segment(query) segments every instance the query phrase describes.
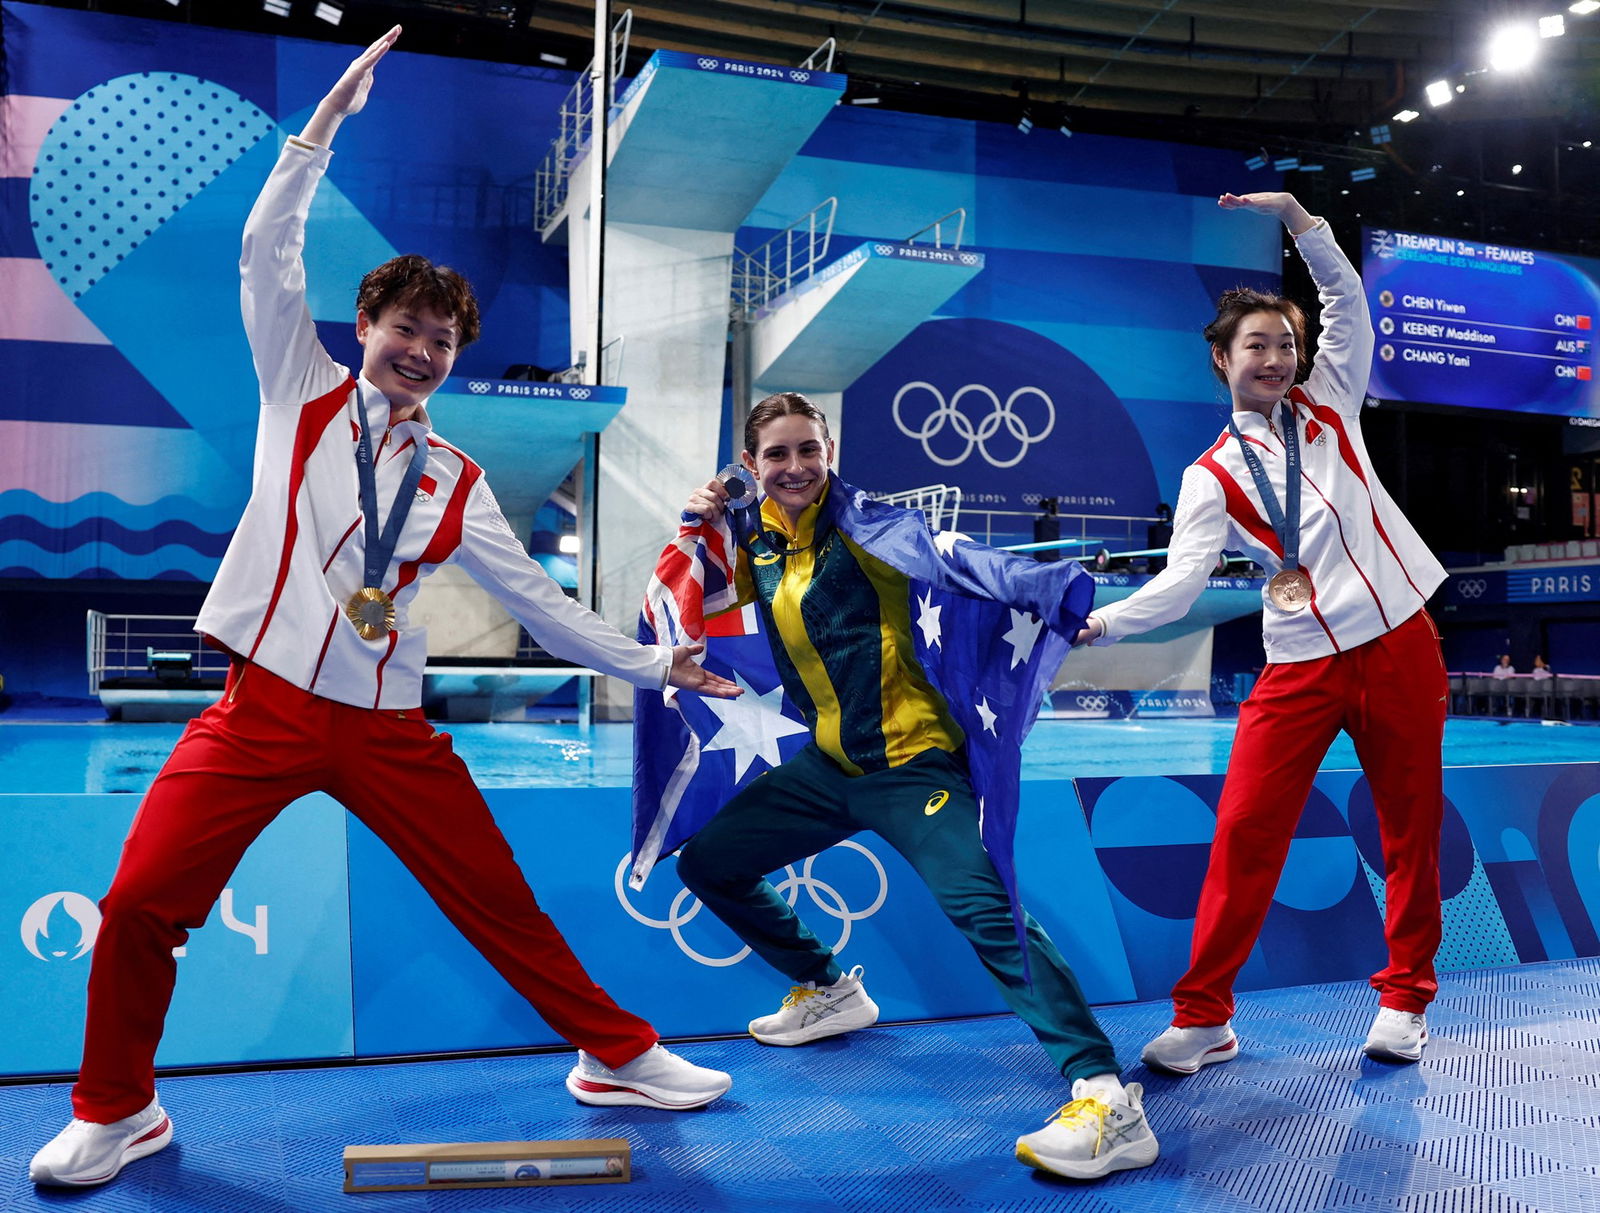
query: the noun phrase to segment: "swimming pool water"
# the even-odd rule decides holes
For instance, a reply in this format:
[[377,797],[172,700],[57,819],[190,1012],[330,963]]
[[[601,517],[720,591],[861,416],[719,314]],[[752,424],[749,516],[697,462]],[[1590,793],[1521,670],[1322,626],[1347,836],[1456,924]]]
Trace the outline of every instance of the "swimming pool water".
[[[11,793],[143,792],[183,731],[180,724],[0,722],[0,791]],[[1224,772],[1236,723],[1233,719],[1139,721],[1039,721],[1023,750],[1024,779],[1057,779],[1138,774],[1200,774]],[[631,727],[625,724],[600,724],[586,731],[575,724],[457,724],[445,727],[481,787],[608,787],[629,785],[632,773]],[[1600,760],[1600,724],[1548,725],[1538,721],[1503,721],[1451,718],[1445,731],[1444,758],[1447,766],[1535,764]],[[1325,769],[1353,769],[1359,765],[1351,741],[1341,733],[1321,766]]]

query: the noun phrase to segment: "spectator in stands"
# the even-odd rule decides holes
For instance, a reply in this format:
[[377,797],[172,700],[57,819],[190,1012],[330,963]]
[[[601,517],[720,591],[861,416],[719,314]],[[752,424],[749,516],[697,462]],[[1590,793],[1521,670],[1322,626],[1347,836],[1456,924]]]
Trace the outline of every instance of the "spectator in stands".
[[[173,953],[204,920],[246,848],[289,802],[318,789],[337,797],[397,853],[455,924],[556,1031],[583,1047],[565,1085],[579,1101],[675,1109],[703,1106],[729,1089],[731,1078],[665,1051],[649,1023],[619,1007],[594,983],[530,891],[515,858],[447,735],[434,732],[419,709],[426,634],[407,617],[418,580],[439,565],[457,560],[550,651],[644,686],[674,685],[722,697],[739,691],[692,660],[701,646],[638,646],[568,597],[516,541],[477,465],[433,434],[424,405],[478,329],[477,303],[462,276],[412,255],[392,259],[365,276],[358,298],[356,333],[364,350],[359,379],[322,349],[309,309],[301,253],[307,216],[338,125],[364,107],[376,65],[400,34],[397,25],[350,64],[297,138],[289,138],[246,224],[241,272],[244,321],[262,386],[253,493],[195,626],[233,658],[224,696],[190,725],[140,805],[102,911],[89,982],[84,1055],[69,1125],[34,1156],[29,1173],[35,1184],[96,1185],[171,1142],[172,1125],[155,1094],[153,1062],[177,974]],[[426,157],[426,139],[407,150],[419,165]]]
[[1285,224],[1319,287],[1323,327],[1316,359],[1304,381],[1304,314],[1291,300],[1242,288],[1225,292],[1206,331],[1213,371],[1230,389],[1233,412],[1226,429],[1183,476],[1166,570],[1129,597],[1093,611],[1079,642],[1108,643],[1172,622],[1189,611],[1223,549],[1241,549],[1274,574],[1263,592],[1266,667],[1241,712],[1195,922],[1190,967],[1174,987],[1174,1025],[1147,1046],[1142,1058],[1153,1067],[1183,1075],[1237,1056],[1232,986],[1259,934],[1320,761],[1340,728],[1351,734],[1372,791],[1385,856],[1387,965],[1370,979],[1380,1004],[1364,1047],[1369,1057],[1416,1062],[1428,1040],[1424,1012],[1438,990],[1433,961],[1441,933],[1438,857],[1443,806],[1441,746],[1449,690],[1436,629],[1423,604],[1446,576],[1442,567],[1377,480],[1359,428],[1374,341],[1362,283],[1322,219],[1315,219],[1287,192],[1221,196],[1220,207],[1275,216]]
[[1543,681],[1554,677],[1554,673],[1542,655],[1535,654],[1531,676],[1536,681]]
[[1491,676],[1499,681],[1515,676],[1517,672],[1513,666],[1511,656],[1507,654],[1501,654],[1498,663],[1491,672]]

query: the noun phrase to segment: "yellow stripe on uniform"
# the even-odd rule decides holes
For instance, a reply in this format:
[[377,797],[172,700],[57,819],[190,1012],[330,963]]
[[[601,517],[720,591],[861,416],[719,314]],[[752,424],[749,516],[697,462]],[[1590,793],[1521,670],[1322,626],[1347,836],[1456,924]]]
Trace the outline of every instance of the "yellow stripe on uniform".
[[878,560],[841,533],[848,547],[874,588],[880,607],[881,666],[883,672],[881,698],[886,757],[891,767],[900,765],[930,748],[956,752],[964,740],[964,733],[949,714],[944,702],[928,681],[916,659],[911,629],[909,584],[907,577]]
[[762,520],[789,539],[791,548],[804,548],[788,557],[783,576],[770,607],[782,641],[813,702],[817,714],[815,737],[817,745],[849,775],[861,775],[862,769],[845,754],[841,736],[841,708],[835,688],[805,626],[800,603],[816,569],[815,526],[820,510],[821,499],[803,511],[797,524],[791,525],[786,512],[769,501],[763,503]]

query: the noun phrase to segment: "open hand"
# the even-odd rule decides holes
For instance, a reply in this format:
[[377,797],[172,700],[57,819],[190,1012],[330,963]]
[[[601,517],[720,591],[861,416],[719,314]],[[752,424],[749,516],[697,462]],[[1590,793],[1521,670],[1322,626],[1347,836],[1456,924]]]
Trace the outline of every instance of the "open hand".
[[401,26],[396,25],[374,42],[350,63],[323,102],[341,117],[357,113],[363,108],[372,85],[374,67],[395,43],[401,32]]
[[736,698],[744,692],[738,684],[707,670],[693,659],[704,651],[703,644],[675,646],[673,650],[673,662],[668,679],[669,684],[677,688],[719,698]]

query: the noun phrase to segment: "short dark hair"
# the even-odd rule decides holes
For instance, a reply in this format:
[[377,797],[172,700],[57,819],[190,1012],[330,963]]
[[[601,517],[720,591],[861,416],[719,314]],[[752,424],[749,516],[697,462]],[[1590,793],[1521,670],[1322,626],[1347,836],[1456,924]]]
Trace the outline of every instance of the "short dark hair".
[[769,395],[758,403],[749,414],[744,427],[744,449],[754,456],[757,452],[760,429],[769,422],[781,416],[796,415],[808,417],[820,425],[824,440],[830,440],[829,428],[826,417],[822,410],[805,396],[797,392],[782,392]]
[[1203,335],[1214,351],[1211,360],[1212,371],[1219,381],[1226,383],[1226,374],[1216,361],[1215,352],[1227,353],[1244,317],[1257,311],[1272,311],[1281,314],[1289,323],[1295,339],[1297,368],[1296,381],[1303,379],[1308,369],[1306,349],[1306,315],[1297,303],[1286,297],[1241,286],[1225,291],[1217,300],[1217,316],[1203,331]]
[[480,334],[480,317],[478,304],[471,286],[465,277],[451,267],[436,265],[418,254],[405,254],[391,259],[369,271],[363,278],[358,292],[357,307],[374,321],[389,307],[429,308],[451,319],[458,331],[458,348],[471,344]]

